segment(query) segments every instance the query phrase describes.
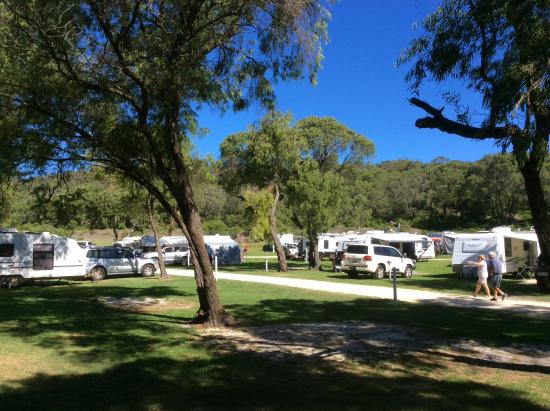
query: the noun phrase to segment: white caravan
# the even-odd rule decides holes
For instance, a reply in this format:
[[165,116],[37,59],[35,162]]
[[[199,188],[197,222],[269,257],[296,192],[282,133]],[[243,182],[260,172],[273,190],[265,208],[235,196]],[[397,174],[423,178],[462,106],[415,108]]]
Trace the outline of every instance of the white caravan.
[[420,235],[403,232],[391,233],[371,234],[371,242],[374,244],[388,245],[397,249],[404,255],[415,260],[420,261],[428,260],[435,257],[435,252],[434,241],[428,235]]
[[86,273],[84,264],[86,250],[82,249],[75,240],[51,234],[47,232],[40,233],[22,232],[0,232],[0,282],[9,285],[20,285],[26,279],[66,278],[71,277],[84,277]]
[[[340,239],[341,234],[321,233],[323,234],[319,234],[317,243],[319,256],[321,259],[327,257],[334,257],[336,253],[337,249],[337,244]],[[310,247],[310,242],[308,238],[304,237],[299,244],[299,248],[302,256],[306,254],[306,252]]]
[[467,277],[477,277],[476,267],[465,264],[469,261],[477,261],[477,256],[481,254],[487,256],[489,252],[494,251],[503,264],[502,268],[504,273],[512,273],[520,271],[525,267],[533,267],[536,259],[540,252],[537,236],[533,231],[514,232],[509,229],[496,228],[491,232],[486,232],[467,234],[456,234],[453,251],[452,264],[453,271]]

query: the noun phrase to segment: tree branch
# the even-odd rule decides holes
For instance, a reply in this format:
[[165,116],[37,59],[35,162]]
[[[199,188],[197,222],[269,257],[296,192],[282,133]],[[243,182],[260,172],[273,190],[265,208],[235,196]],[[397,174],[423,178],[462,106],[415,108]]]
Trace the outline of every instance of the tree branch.
[[500,127],[496,126],[476,127],[466,125],[449,119],[442,115],[443,108],[438,110],[425,101],[415,98],[411,98],[408,102],[422,109],[432,116],[417,119],[414,125],[418,128],[423,128],[438,129],[444,132],[457,135],[468,138],[479,140],[493,139],[498,140],[507,138],[511,138],[520,134],[521,130],[516,126],[512,126]]

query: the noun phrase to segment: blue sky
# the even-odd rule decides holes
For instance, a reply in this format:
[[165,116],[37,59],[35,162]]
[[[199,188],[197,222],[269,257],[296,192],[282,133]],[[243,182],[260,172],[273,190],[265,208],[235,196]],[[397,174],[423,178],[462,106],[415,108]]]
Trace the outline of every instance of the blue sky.
[[[423,111],[410,105],[407,100],[411,95],[404,81],[406,67],[397,68],[395,64],[400,53],[418,33],[413,31],[413,24],[435,9],[439,2],[435,0],[342,0],[331,7],[332,20],[329,26],[330,43],[324,47],[323,69],[319,73],[317,86],[311,86],[307,80],[281,83],[277,86],[278,109],[285,112],[290,111],[296,120],[312,115],[333,117],[352,129],[366,136],[375,143],[376,153],[373,162],[400,159],[418,160],[428,162],[439,156],[455,160],[475,161],[490,153],[495,153],[499,151],[492,141],[474,141],[432,130],[420,130],[413,125],[416,119],[426,115]],[[218,158],[220,142],[230,134],[244,130],[264,114],[259,107],[254,106],[240,113],[227,112],[223,115],[207,108],[202,110],[199,117],[200,125],[210,130],[207,135],[193,140],[197,150],[202,157],[211,154]],[[443,106],[441,94],[435,85],[426,85],[419,96],[437,107]],[[450,116],[454,113],[450,106],[445,113]],[[470,96],[468,101],[476,105],[475,99]]]

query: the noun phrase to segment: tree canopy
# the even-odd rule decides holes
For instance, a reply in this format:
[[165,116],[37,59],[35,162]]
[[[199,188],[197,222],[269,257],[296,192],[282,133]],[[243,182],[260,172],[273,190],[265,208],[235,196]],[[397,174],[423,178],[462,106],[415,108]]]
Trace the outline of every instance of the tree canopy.
[[[320,0],[216,0],[206,1],[184,0],[165,1],[119,0],[107,2],[93,0],[76,2],[72,0],[29,2],[7,0],[0,3],[0,87],[0,119],[14,123],[8,136],[11,147],[26,147],[26,153],[10,150],[1,154],[9,158],[3,164],[38,167],[54,163],[64,165],[74,162],[98,163],[127,176],[148,190],[173,217],[189,239],[191,250],[196,259],[195,270],[200,307],[196,320],[213,325],[224,325],[228,319],[219,300],[214,277],[202,235],[201,222],[190,181],[189,161],[184,152],[190,136],[199,130],[195,111],[202,105],[239,110],[256,100],[269,107],[275,100],[273,85],[275,81],[308,76],[313,82],[321,59],[321,47],[326,37],[326,27],[329,15]],[[167,191],[175,201],[174,206],[164,195]]]
[[415,97],[410,100],[412,104],[426,111],[429,116],[415,121],[418,128],[435,128],[445,132],[473,139],[494,139],[504,150],[511,149],[524,180],[530,208],[542,251],[548,260],[550,256],[550,209],[541,184],[540,174],[549,150],[550,120],[550,48],[547,43],[550,36],[549,6],[547,0],[445,0],[439,8],[425,19],[422,24],[423,34],[413,42],[400,58],[400,63],[413,62],[407,77],[413,91],[419,95],[422,83],[431,80],[440,83],[450,79],[459,79],[464,81],[469,89],[480,94],[486,112],[480,124],[473,123],[469,106],[463,104],[461,93],[445,92],[446,100],[457,108],[457,121],[443,115],[443,109],[437,109],[427,102]]

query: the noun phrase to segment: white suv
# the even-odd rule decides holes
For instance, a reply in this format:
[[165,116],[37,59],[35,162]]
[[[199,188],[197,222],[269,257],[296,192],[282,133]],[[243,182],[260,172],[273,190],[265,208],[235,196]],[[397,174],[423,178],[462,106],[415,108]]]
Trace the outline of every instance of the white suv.
[[349,277],[355,277],[360,273],[372,274],[374,278],[381,279],[395,269],[405,277],[407,278],[411,277],[416,266],[413,260],[405,257],[394,247],[373,244],[367,245],[350,244],[342,258],[342,271],[348,274]]
[[[162,250],[164,257],[164,261],[166,265],[177,264],[184,264],[187,262],[188,250],[188,246],[171,246],[162,248]],[[158,254],[154,251],[146,252],[141,255],[144,258],[150,258],[158,262]]]

